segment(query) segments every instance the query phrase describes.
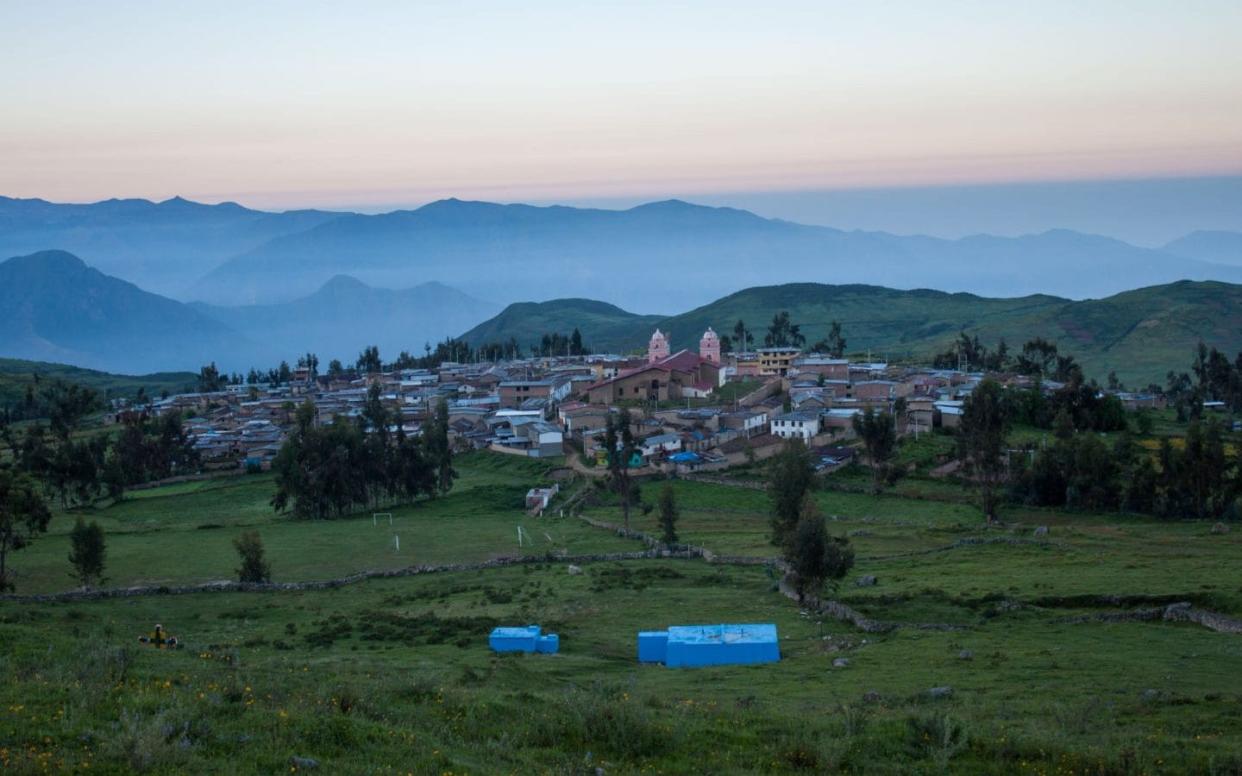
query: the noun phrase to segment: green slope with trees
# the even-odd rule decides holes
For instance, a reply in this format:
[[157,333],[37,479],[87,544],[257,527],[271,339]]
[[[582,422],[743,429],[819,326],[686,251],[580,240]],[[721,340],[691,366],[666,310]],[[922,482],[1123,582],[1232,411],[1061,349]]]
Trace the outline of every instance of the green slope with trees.
[[645,344],[651,328],[663,321],[666,316],[634,314],[608,303],[588,299],[566,298],[537,303],[517,303],[507,306],[501,313],[466,332],[461,338],[472,346],[515,341],[522,350],[539,344],[544,334],[555,333],[569,335],[575,327],[580,330],[585,344],[598,351],[608,350],[619,351],[631,349]]
[[15,359],[0,358],[0,408],[18,408],[25,403],[29,387],[36,396],[41,386],[58,381],[93,389],[104,399],[135,396],[141,388],[147,396],[158,397],[165,391],[175,393],[194,389],[198,381],[197,375],[189,372],[166,372],[135,376],[115,374],[61,364]]
[[1037,336],[1056,343],[1062,352],[1073,354],[1089,376],[1103,380],[1112,370],[1131,387],[1163,382],[1169,369],[1184,370],[1187,358],[1200,340],[1229,354],[1242,350],[1242,285],[1214,282],[1181,282],[1139,289],[1096,300],[1073,301],[1045,295],[1010,298],[992,298],[922,289],[905,291],[874,286],[803,283],[745,289],[704,306],[670,317],[632,315],[612,306],[580,300],[556,300],[534,305],[512,305],[500,315],[468,332],[464,339],[475,344],[515,336],[536,340],[542,332],[581,330],[583,341],[598,350],[623,351],[642,347],[656,325],[670,334],[673,349],[696,348],[700,335],[709,325],[726,338],[741,319],[759,347],[774,316],[787,311],[809,347],[829,335],[833,321],[840,322],[848,353],[872,353],[874,357],[927,359],[951,347],[961,330],[993,348],[1002,337],[1013,350]]

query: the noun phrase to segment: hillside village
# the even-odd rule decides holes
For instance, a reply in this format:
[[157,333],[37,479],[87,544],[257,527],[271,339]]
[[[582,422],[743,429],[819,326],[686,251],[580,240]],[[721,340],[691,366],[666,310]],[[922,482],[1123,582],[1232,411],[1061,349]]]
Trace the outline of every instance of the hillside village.
[[[549,356],[480,363],[444,362],[437,368],[320,375],[305,367],[293,370],[288,382],[229,385],[222,391],[175,394],[139,407],[119,407],[110,419],[121,422],[129,413],[186,413],[188,429],[207,469],[268,469],[291,428],[295,407],[308,400],[315,405],[317,424],[358,417],[373,385],[406,434],[418,435],[439,400],[447,402],[451,439],[458,450],[481,449],[536,458],[567,455],[585,473],[603,464],[605,419],[624,406],[634,413],[638,453],[630,465],[680,473],[716,470],[765,458],[778,451],[783,440],[799,436],[813,449],[824,471],[851,461],[854,417],[869,408],[895,416],[898,434],[916,434],[957,426],[965,398],[986,375],[981,371],[930,368],[835,358],[793,347],[769,347],[724,354],[720,337],[709,326],[694,349],[675,349],[668,335],[658,329],[651,335],[646,355]],[[1127,409],[1164,407],[1163,395],[1116,392]],[[1005,384],[1030,388],[1034,379],[1023,374],[992,374]],[[1062,384],[1045,380],[1040,387],[1051,394]]]

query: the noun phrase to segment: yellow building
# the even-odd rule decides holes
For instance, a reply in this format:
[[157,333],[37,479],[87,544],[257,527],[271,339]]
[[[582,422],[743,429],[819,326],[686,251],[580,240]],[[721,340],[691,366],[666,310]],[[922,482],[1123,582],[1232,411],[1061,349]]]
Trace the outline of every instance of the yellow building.
[[800,348],[788,347],[773,347],[758,349],[759,375],[771,375],[786,376],[794,361],[801,353]]

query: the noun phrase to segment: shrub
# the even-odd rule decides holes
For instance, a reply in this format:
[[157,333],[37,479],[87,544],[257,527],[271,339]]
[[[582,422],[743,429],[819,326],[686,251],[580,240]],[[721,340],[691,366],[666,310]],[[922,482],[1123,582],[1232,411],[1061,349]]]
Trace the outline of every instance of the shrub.
[[912,756],[922,758],[931,758],[940,770],[946,770],[950,760],[964,749],[968,742],[967,731],[962,723],[943,713],[912,717],[907,720],[907,748]]
[[265,583],[270,582],[271,572],[270,564],[265,560],[265,552],[261,538],[257,531],[252,530],[243,532],[233,543],[241,561],[241,566],[236,570],[240,583]]

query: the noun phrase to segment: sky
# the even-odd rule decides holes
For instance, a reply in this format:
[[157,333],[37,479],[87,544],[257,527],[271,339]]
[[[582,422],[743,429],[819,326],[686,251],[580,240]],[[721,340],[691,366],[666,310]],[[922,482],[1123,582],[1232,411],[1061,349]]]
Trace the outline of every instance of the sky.
[[635,201],[672,196],[766,207],[770,214],[816,222],[831,220],[823,202],[875,201],[875,192],[913,193],[940,190],[967,192],[1051,182],[1193,179],[1242,174],[1242,3],[1114,1],[972,2],[643,2],[209,2],[73,2],[9,0],[0,4],[0,107],[0,194],[63,201],[181,196],[277,209],[309,206],[378,209],[452,196],[503,201]]

